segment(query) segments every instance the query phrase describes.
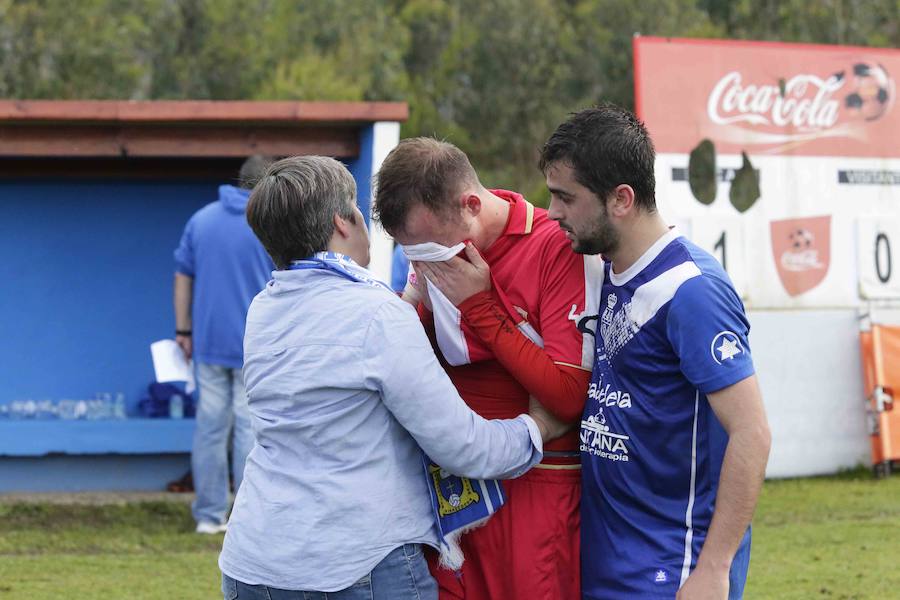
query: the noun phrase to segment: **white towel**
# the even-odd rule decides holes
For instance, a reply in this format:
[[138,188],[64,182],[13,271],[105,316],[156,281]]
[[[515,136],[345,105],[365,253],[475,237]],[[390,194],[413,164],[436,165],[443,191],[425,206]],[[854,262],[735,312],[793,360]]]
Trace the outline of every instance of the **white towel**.
[[[437,342],[446,361],[453,367],[489,359],[494,356],[468,328],[462,320],[460,311],[449,300],[434,283],[426,279],[427,290],[432,304]],[[466,244],[460,243],[452,247],[448,247],[432,242],[401,247],[410,261],[427,262],[443,262],[449,260],[464,250]],[[506,299],[503,291],[492,279],[492,284],[503,302],[505,310],[521,332],[536,345],[543,348],[543,340],[536,330],[516,312]]]

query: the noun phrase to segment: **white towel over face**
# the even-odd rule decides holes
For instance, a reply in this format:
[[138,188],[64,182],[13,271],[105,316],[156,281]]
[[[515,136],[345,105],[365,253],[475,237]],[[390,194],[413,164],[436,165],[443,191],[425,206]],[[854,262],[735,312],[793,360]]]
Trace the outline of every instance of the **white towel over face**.
[[465,247],[465,243],[461,242],[451,247],[447,247],[437,243],[430,242],[411,245],[400,245],[403,251],[410,261],[429,262],[441,262],[449,260],[463,251]]
[[[432,282],[426,279],[427,290],[432,303],[437,343],[446,361],[453,366],[458,366],[492,358],[492,352],[480,342],[474,333],[468,331],[462,320],[460,312]],[[449,247],[431,242],[401,247],[410,261],[427,262],[443,262],[449,260],[464,250],[466,244],[462,243]],[[538,346],[543,347],[543,340],[528,322],[521,320],[521,315],[514,314],[504,301],[504,308],[522,333]],[[492,284],[500,296],[505,298],[505,294],[497,286],[493,280]]]

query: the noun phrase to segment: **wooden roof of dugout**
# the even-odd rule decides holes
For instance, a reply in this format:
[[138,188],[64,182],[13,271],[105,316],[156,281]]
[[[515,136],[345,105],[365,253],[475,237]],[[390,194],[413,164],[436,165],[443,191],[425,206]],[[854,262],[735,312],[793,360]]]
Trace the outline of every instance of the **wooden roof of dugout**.
[[377,102],[207,101],[86,101],[0,100],[0,157],[69,157],[237,158],[255,154],[277,155],[318,154],[340,157],[353,157],[359,155],[359,131],[365,125],[379,121],[405,121],[408,115],[406,103]]

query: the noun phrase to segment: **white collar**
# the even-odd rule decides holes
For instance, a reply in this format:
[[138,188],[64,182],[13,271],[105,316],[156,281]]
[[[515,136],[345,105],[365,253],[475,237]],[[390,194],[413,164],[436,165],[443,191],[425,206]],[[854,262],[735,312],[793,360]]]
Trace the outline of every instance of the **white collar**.
[[618,274],[615,273],[611,264],[609,274],[611,283],[616,286],[621,286],[626,284],[648,266],[662,251],[671,242],[681,236],[675,227],[670,227],[668,231],[664,234],[639,257],[637,261],[624,271]]

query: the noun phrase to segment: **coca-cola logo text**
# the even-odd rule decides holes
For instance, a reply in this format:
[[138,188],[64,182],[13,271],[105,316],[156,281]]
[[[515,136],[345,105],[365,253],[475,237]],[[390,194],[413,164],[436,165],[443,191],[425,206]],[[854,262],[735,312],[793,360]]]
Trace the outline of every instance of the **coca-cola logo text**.
[[819,261],[818,250],[806,250],[797,252],[793,251],[787,251],[781,255],[781,265],[786,270],[795,272],[816,269],[822,269],[826,267]]
[[825,129],[834,126],[839,116],[840,102],[832,96],[844,85],[844,79],[834,76],[824,79],[814,75],[805,74],[797,75],[784,82],[783,94],[779,85],[766,85],[744,84],[740,72],[732,71],[719,80],[710,94],[707,105],[708,116],[715,123],[723,125],[744,122],[753,125],[785,127],[790,126],[802,129]]

